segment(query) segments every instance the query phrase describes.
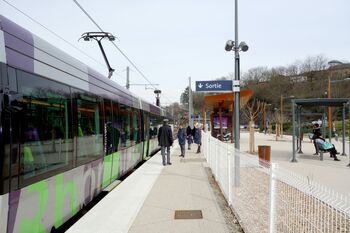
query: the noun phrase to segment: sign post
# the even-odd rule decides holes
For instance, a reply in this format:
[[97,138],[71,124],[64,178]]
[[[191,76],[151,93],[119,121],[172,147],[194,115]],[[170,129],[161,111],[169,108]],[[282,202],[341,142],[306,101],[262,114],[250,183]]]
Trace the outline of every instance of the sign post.
[[228,93],[232,92],[233,89],[232,80],[217,80],[215,81],[196,81],[196,91],[199,92],[228,92]]

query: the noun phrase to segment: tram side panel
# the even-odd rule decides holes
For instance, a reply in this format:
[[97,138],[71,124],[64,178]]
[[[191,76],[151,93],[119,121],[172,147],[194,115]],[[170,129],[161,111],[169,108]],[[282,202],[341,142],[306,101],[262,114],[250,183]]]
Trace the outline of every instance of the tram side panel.
[[[2,92],[6,83],[7,93],[1,92],[1,155],[0,232],[49,232],[53,226],[57,228],[96,196],[104,186],[132,169],[141,159],[145,148],[139,136],[141,122],[134,105],[130,104],[133,98],[127,90],[122,90],[107,79],[96,74],[92,77],[88,68],[19,26],[0,16],[0,61],[4,63],[0,68]],[[156,113],[157,107],[153,106],[150,116],[150,139],[147,151],[151,154],[159,149],[156,138],[157,129],[161,121],[160,113]],[[102,96],[112,102],[112,121],[119,133],[113,134],[112,150],[108,152],[106,127],[108,123],[105,113],[106,106]],[[118,95],[124,95],[120,99]]]

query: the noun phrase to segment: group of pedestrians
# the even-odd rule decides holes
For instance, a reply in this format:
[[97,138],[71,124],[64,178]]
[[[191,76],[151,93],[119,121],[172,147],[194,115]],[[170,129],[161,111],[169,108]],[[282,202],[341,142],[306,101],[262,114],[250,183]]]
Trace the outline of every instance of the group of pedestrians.
[[184,124],[180,124],[177,136],[178,138],[179,143],[181,151],[180,157],[185,157],[185,148],[186,140],[188,145],[188,150],[191,150],[191,144],[195,143],[196,144],[198,145],[196,154],[201,152],[201,143],[202,145],[201,138],[201,134],[202,126],[200,123],[196,123],[193,129],[192,129],[189,124],[187,128],[186,129]]
[[[184,124],[180,124],[179,129],[177,133],[177,136],[181,151],[180,157],[185,157],[185,145],[187,140],[188,148],[189,151],[193,142],[198,145],[197,149],[197,153],[201,153],[201,144],[202,146],[201,136],[202,124],[197,122],[192,130],[189,125],[186,129]],[[170,158],[170,148],[173,144],[173,137],[171,128],[168,124],[168,119],[163,119],[163,125],[159,128],[158,135],[158,143],[161,148],[161,152],[163,165],[171,165]]]

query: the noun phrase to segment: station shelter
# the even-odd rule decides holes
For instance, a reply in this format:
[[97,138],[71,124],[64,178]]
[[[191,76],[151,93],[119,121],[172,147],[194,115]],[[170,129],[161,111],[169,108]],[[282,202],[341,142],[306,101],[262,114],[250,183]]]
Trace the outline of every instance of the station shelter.
[[[346,109],[348,109],[349,120],[350,118],[350,99],[346,98],[316,98],[314,99],[292,99],[292,121],[293,125],[292,142],[292,151],[293,151],[292,155],[291,162],[297,162],[296,154],[298,153],[303,154],[302,149],[301,136],[300,138],[301,132],[301,120],[302,112],[303,108],[312,107],[324,108],[324,116],[326,112],[326,108],[331,107],[336,107],[342,109],[342,134],[343,132],[342,139],[342,155],[346,155],[345,150],[345,132],[346,128],[345,125],[346,113]],[[332,126],[330,123],[329,127],[329,141],[331,144]],[[323,134],[326,135],[324,127],[325,125],[325,117],[323,117],[322,125],[323,129]],[[349,156],[350,154],[350,131],[349,132]],[[323,160],[323,153],[321,152],[320,160]],[[350,161],[348,165],[350,167]],[[350,119],[348,123],[350,124]],[[350,125],[348,129],[350,130]]]
[[[232,125],[233,120],[232,119],[234,107],[234,93],[223,93],[225,94],[208,95],[204,96],[204,105],[202,109],[203,113],[203,120],[205,123],[207,118],[206,113],[210,112],[211,134],[212,136],[221,140],[229,139],[233,143],[233,137],[224,137],[229,134],[232,135],[234,134],[234,129]],[[240,90],[240,108],[243,108],[250,99],[254,93],[253,90]]]

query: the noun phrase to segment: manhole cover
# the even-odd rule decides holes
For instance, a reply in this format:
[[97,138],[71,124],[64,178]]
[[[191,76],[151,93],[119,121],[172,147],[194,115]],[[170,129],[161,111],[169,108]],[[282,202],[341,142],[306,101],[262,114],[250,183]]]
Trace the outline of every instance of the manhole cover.
[[203,218],[202,211],[200,210],[176,210],[175,213],[175,219],[201,219]]
[[185,163],[190,162],[206,162],[206,159],[204,158],[187,158],[185,159],[181,159],[180,162],[187,162]]

